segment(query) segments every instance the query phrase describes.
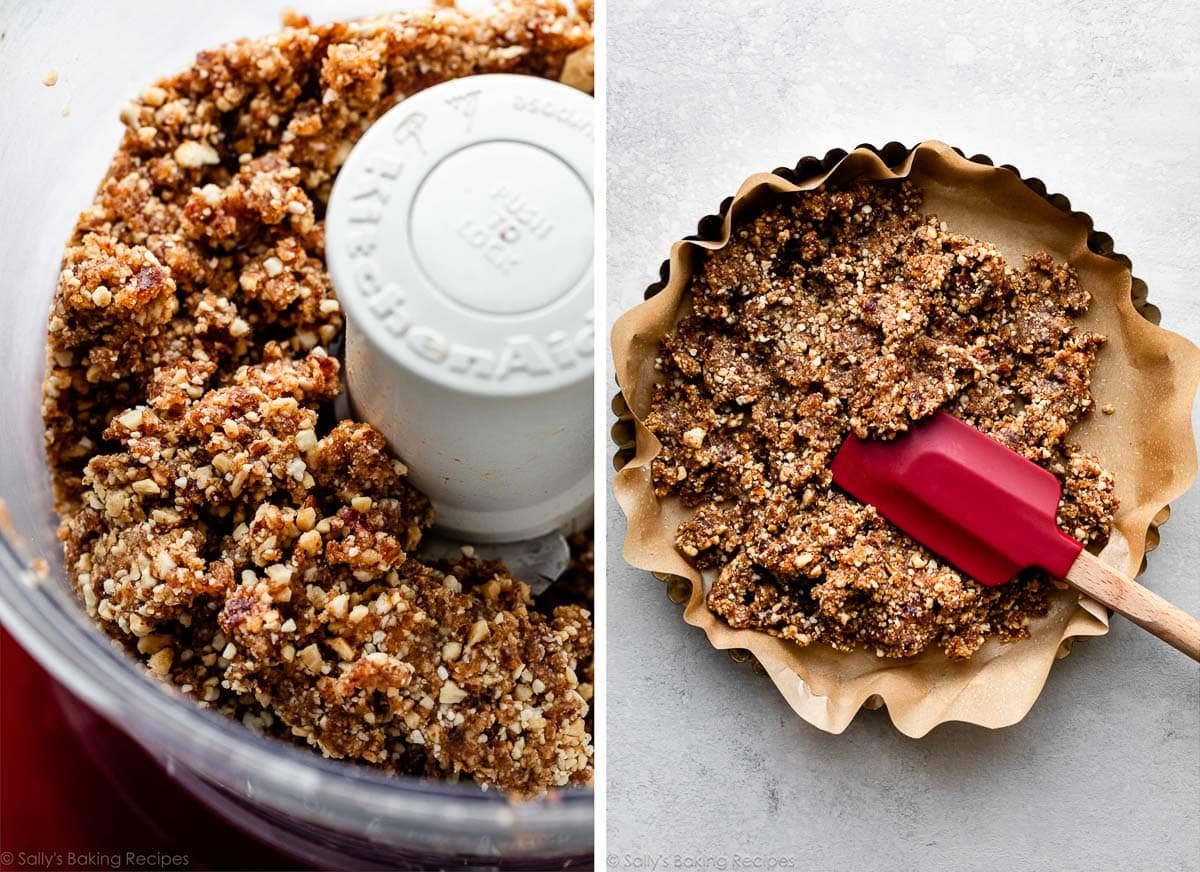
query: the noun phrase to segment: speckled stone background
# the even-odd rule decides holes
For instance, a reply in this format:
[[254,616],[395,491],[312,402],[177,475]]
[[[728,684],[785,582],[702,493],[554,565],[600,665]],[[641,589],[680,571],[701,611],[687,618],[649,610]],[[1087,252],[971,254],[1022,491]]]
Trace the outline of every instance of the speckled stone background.
[[[639,300],[674,240],[686,234],[748,175],[836,147],[937,138],[1037,176],[1091,215],[1133,262],[1169,327],[1200,342],[1200,52],[1200,4],[1151,2],[855,3],[608,0],[608,276],[610,320]],[[895,733],[884,712],[863,712],[842,736],[828,736],[796,718],[765,677],[709,647],[702,633],[683,624],[660,583],[619,559],[625,519],[609,501],[608,868],[983,870],[1200,870],[1200,667],[1119,618],[1107,637],[1083,642],[1054,668],[1042,697],[1023,723],[997,732],[952,723],[917,741]],[[1144,581],[1194,614],[1200,614],[1200,486],[1176,502]]]

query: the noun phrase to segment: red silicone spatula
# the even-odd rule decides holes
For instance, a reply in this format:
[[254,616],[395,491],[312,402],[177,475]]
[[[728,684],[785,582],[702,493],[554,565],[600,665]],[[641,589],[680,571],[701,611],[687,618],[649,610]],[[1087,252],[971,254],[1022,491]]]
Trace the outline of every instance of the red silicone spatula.
[[874,506],[883,517],[984,585],[995,586],[1008,582],[1023,568],[1039,567],[1060,578],[1192,657],[1200,661],[1200,621],[1099,560],[1056,526],[1056,515],[1062,489],[1054,475],[947,413],[941,412],[892,441],[863,440],[851,434],[840,448],[832,465],[833,481],[857,499]]

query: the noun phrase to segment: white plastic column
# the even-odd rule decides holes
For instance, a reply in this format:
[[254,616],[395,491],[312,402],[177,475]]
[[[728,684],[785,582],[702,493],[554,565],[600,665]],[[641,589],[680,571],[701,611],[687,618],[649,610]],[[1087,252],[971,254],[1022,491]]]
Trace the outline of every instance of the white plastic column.
[[357,143],[335,182],[327,213],[327,262],[347,318],[346,377],[355,413],[381,430],[410,468],[413,482],[432,498],[439,528],[453,536],[477,542],[517,541],[588,522],[592,505],[593,239],[593,100],[575,89],[531,76],[491,75],[458,79],[417,93],[381,117]]

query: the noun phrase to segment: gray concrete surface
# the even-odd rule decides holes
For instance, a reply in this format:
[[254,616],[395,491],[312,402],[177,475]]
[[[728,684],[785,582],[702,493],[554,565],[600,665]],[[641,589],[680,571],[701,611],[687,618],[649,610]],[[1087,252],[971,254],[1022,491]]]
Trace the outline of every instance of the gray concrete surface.
[[[836,3],[608,0],[609,102],[609,319],[638,301],[674,239],[688,232],[750,173],[861,142],[937,138],[1035,174],[1094,216],[1149,284],[1165,325],[1200,342],[1200,122],[1199,4],[1183,2]],[[854,870],[1041,869],[1200,870],[1200,668],[1119,618],[1109,636],[1081,644],[1055,668],[1040,700],[1022,724],[997,732],[947,724],[918,742],[896,734],[883,712],[863,712],[842,737],[828,736],[796,718],[764,677],[709,647],[702,633],[683,624],[660,584],[618,558],[625,519],[609,504],[608,867],[655,868]],[[1200,613],[1200,488],[1176,502],[1159,550],[1150,557],[1149,583],[1193,613]]]

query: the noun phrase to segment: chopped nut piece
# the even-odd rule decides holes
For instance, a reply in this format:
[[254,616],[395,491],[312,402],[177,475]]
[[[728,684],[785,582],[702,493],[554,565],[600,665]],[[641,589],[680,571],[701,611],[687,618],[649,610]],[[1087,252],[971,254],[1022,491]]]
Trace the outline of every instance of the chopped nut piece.
[[560,79],[563,84],[582,90],[590,92],[594,85],[594,49],[590,45],[575,52],[567,58]]
[[122,426],[131,431],[137,430],[142,424],[143,414],[141,408],[135,408],[127,411],[118,416],[117,419]]
[[327,644],[340,658],[344,662],[351,662],[354,658],[354,650],[344,638],[338,637],[329,640]]
[[139,495],[148,496],[158,495],[161,492],[159,487],[153,479],[143,479],[134,482],[131,486],[132,490]]
[[154,628],[144,617],[135,612],[129,616],[129,623],[131,631],[137,636],[143,637],[151,633]]
[[143,102],[152,107],[157,107],[162,106],[166,101],[167,93],[162,87],[152,86],[143,91],[141,97]]
[[272,564],[265,569],[266,576],[273,581],[285,584],[291,583],[295,571],[293,567],[282,564]]
[[310,530],[301,535],[298,542],[300,549],[310,554],[314,554],[318,552],[322,549],[323,545],[321,534],[315,530]]
[[304,667],[310,672],[314,674],[319,674],[323,672],[325,664],[323,659],[316,644],[313,643],[298,651],[296,655]]
[[208,144],[192,140],[185,140],[174,150],[174,158],[182,167],[195,168],[205,165],[214,165],[220,162],[219,153]]
[[156,674],[162,676],[169,674],[172,665],[174,661],[174,653],[172,649],[168,647],[163,647],[151,656],[148,660],[148,664],[151,670]]
[[164,634],[149,634],[139,638],[137,644],[137,649],[139,653],[146,654],[154,654],[161,650],[171,642],[171,636]]
[[327,602],[326,609],[330,614],[337,618],[342,619],[346,617],[348,613],[348,605],[349,599],[346,594],[339,594]]
[[306,506],[297,512],[295,522],[298,529],[305,532],[313,530],[316,524],[316,513],[314,508],[310,506]]
[[480,619],[475,622],[471,627],[468,637],[466,647],[468,650],[475,645],[485,639],[489,635],[490,631],[486,620]]

